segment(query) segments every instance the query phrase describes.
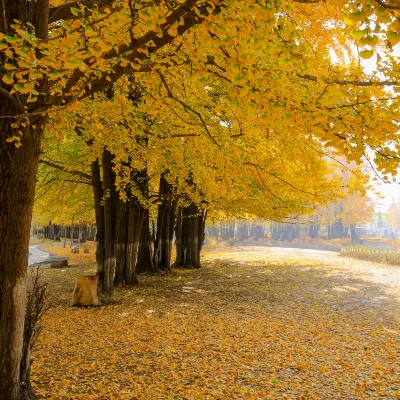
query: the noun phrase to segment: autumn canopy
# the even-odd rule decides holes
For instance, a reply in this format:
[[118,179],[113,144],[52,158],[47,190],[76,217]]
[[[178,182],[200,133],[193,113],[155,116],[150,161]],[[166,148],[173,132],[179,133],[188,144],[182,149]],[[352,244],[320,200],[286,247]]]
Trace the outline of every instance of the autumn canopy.
[[[146,270],[169,270],[174,233],[177,247],[176,266],[199,267],[206,217],[253,216],[277,221],[313,213],[315,209],[339,198],[366,194],[361,165],[367,163],[387,181],[397,170],[399,161],[398,126],[399,121],[398,82],[399,61],[391,49],[400,41],[399,3],[376,0],[287,1],[275,0],[81,0],[74,2],[59,0],[3,0],[0,7],[0,400],[20,399],[25,376],[20,376],[28,244],[36,189],[35,212],[43,218],[65,223],[67,219],[95,219],[97,230],[97,266],[103,291],[112,292],[114,285],[131,285],[137,281],[137,273]],[[337,169],[350,164],[355,177],[344,179]],[[150,249],[150,220],[155,226],[154,250]],[[374,72],[368,75],[362,60],[372,60]]]

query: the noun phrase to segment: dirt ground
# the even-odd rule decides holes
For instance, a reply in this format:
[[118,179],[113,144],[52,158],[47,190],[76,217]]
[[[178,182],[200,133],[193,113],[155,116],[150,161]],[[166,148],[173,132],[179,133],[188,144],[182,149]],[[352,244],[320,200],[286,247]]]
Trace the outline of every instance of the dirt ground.
[[132,289],[121,289],[100,308],[78,309],[69,307],[75,277],[94,270],[94,265],[45,270],[43,277],[49,281],[52,307],[43,319],[44,329],[34,354],[33,381],[38,397],[42,399],[335,399],[400,399],[400,269],[339,257],[337,253],[311,250],[251,247],[236,247],[223,249],[205,250],[202,270],[174,270],[170,275],[141,277],[141,285]]

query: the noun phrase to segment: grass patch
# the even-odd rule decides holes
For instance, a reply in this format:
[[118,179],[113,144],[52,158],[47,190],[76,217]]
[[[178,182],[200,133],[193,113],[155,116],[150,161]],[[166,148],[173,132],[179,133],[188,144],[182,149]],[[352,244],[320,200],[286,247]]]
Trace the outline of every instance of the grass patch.
[[400,265],[400,252],[396,250],[378,249],[374,249],[363,246],[349,246],[341,249],[340,254],[343,256],[356,258],[361,260],[374,262],[393,265]]

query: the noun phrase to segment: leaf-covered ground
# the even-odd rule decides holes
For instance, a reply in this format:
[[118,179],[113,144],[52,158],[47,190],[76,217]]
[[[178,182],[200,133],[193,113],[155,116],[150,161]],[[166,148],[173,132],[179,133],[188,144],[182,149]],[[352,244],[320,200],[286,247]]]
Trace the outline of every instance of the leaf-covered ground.
[[[231,248],[205,252],[203,270],[176,270],[168,276],[143,276],[139,287],[117,291],[113,299],[100,308],[85,309],[69,308],[68,304],[73,287],[73,277],[87,272],[91,267],[75,267],[65,270],[45,270],[44,275],[49,281],[53,307],[44,318],[44,330],[34,355],[33,380],[38,398],[55,399],[354,399],[394,399],[400,397],[400,343],[399,304],[392,293],[396,287],[386,287],[369,272],[361,261],[339,258],[335,253],[294,251],[260,248]],[[381,274],[385,274],[385,267],[380,267]]]

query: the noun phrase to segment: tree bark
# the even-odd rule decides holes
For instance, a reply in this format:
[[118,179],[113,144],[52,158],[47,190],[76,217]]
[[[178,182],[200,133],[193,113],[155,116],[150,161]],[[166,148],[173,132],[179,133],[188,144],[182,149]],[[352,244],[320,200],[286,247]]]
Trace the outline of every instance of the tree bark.
[[128,232],[127,237],[126,256],[125,279],[125,285],[133,285],[138,283],[136,272],[136,265],[139,247],[139,242],[143,219],[143,208],[141,204],[135,199],[130,199],[129,203]]
[[70,247],[71,249],[73,245],[74,229],[74,224],[73,217],[71,223],[70,239]]
[[173,238],[176,215],[176,202],[172,198],[172,187],[165,178],[163,174],[160,179],[159,194],[161,201],[161,203],[158,208],[157,224],[156,229],[154,247],[154,264],[157,269],[164,270],[171,270],[171,258]]
[[116,270],[115,277],[114,281],[115,285],[120,286],[125,283],[124,274],[126,263],[126,249],[128,229],[128,207],[127,203],[118,198],[118,206],[116,226]]
[[115,244],[115,222],[116,218],[115,207],[116,200],[115,185],[115,175],[112,168],[112,155],[108,150],[104,149],[103,154],[103,180],[105,196],[104,203],[104,223],[105,221],[104,230],[105,233],[104,238],[104,246],[105,250],[104,255],[104,260],[103,283],[102,288],[104,292],[111,293],[113,289],[114,276],[116,267]]
[[[41,117],[31,124],[15,129],[10,125],[17,120],[10,118],[0,118],[0,400],[18,400],[29,395],[23,387],[21,389],[20,374],[23,344],[24,324],[26,301],[26,279],[28,260],[29,241],[38,161],[45,117]],[[34,23],[37,37],[46,41],[48,35],[48,10],[49,4],[47,0],[39,0],[36,5],[37,16],[33,22],[29,11],[31,5],[26,2],[11,0],[3,0],[0,4],[0,32],[7,35],[11,34],[11,25],[17,20],[23,23],[29,22]],[[27,104],[27,95],[21,95],[17,98],[9,92],[13,88],[2,83],[1,87],[10,96],[2,96],[0,103],[0,117],[11,116],[25,113],[24,105],[28,105],[26,111],[35,106]],[[21,147],[17,148],[14,143],[6,141],[14,136],[20,137]],[[0,64],[13,61],[6,60],[4,54],[0,56]],[[43,92],[46,88],[41,87],[38,91]],[[46,30],[42,29],[42,25],[46,25]],[[39,107],[43,104],[35,104]],[[38,102],[42,101],[41,97]]]
[[[42,130],[41,124],[36,124],[37,128],[26,127],[23,132],[20,148],[16,148],[14,144],[6,142],[6,138],[16,135],[7,118],[0,121],[0,287],[0,400],[17,400],[21,398],[20,377],[20,366],[23,341],[24,321],[26,294],[26,279],[28,260],[28,249],[35,188],[36,177]],[[13,113],[3,102],[0,107],[2,115],[9,115]]]
[[148,209],[143,209],[143,216],[142,229],[140,237],[138,257],[136,265],[136,273],[152,272],[157,271],[153,261],[153,254],[152,237],[150,231],[150,217]]
[[100,286],[103,287],[104,277],[104,232],[105,228],[104,213],[104,207],[102,203],[103,197],[103,190],[101,178],[99,161],[97,160],[91,163],[91,168],[92,184],[94,195],[94,202],[96,225],[96,239],[97,244],[96,249],[96,254],[97,272],[99,276]]
[[63,224],[64,239],[63,244],[63,248],[66,248],[66,239],[67,237],[66,228]]
[[177,255],[174,265],[176,267],[191,268],[201,268],[200,258],[204,239],[205,215],[195,204],[192,204],[178,211],[176,230],[176,247]]

